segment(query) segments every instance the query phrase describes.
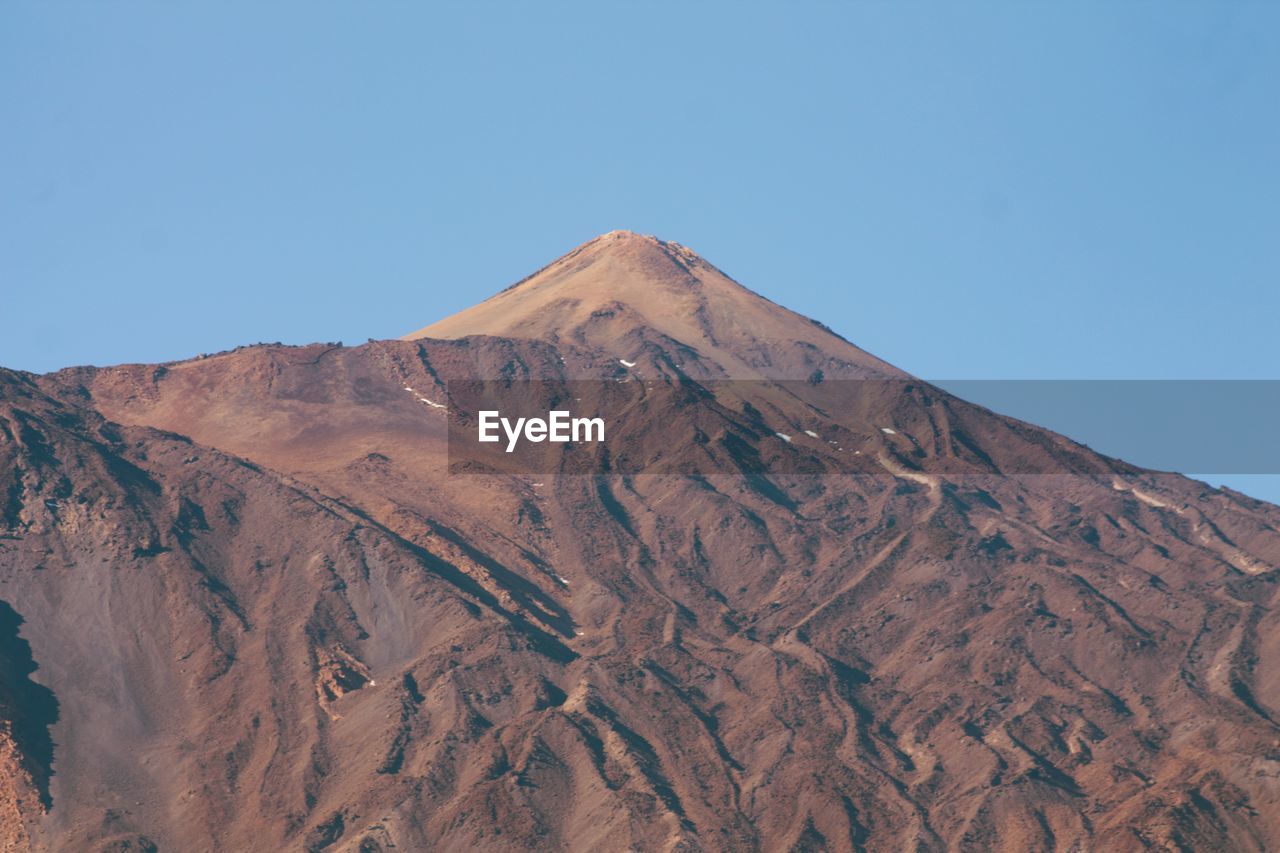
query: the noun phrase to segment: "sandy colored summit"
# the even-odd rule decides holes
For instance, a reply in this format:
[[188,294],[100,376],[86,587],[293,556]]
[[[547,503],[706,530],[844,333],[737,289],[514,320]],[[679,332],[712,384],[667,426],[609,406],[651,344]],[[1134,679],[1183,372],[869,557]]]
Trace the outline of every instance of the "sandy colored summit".
[[591,347],[617,347],[641,339],[667,343],[667,347],[691,347],[731,378],[792,377],[808,351],[820,351],[846,362],[845,379],[871,375],[902,375],[895,368],[863,351],[816,322],[784,308],[751,291],[683,245],[624,230],[614,230],[582,244],[544,268],[473,307],[407,335],[405,341],[426,338],[452,339],[475,335],[569,343]]

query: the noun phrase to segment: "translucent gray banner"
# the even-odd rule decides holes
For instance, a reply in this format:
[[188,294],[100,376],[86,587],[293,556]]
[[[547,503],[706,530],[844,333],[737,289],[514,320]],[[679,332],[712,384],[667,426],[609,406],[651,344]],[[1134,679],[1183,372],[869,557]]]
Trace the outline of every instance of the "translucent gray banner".
[[452,381],[448,383],[450,473],[565,474],[883,473],[887,464],[945,472],[1005,474],[1101,473],[1103,469],[1137,467],[1183,473],[1280,474],[1280,381],[1054,380],[942,380],[697,381],[663,375],[654,379]]
[[1253,474],[1280,474],[1280,380],[939,380],[933,384],[961,398],[1007,416],[1050,429],[1101,452],[1145,468],[1182,473]]

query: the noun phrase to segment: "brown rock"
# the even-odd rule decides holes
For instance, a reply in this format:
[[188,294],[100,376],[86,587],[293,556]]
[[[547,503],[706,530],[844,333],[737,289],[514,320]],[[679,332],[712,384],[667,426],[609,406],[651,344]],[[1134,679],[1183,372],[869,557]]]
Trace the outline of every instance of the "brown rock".
[[[590,242],[492,299],[409,337],[352,348],[256,346],[182,363],[0,376],[0,598],[21,615],[37,682],[57,696],[47,814],[27,826],[34,849],[91,849],[144,841],[160,849],[1138,849],[1265,849],[1280,846],[1276,591],[1280,553],[1280,509],[1178,476],[1145,471],[953,398],[890,367],[814,323],[750,293],[683,246],[617,231]],[[656,413],[664,429],[633,434],[639,459],[686,453],[724,467],[701,475],[450,476],[445,448],[448,380],[499,376],[564,381],[583,379],[704,382],[709,395]],[[851,379],[879,379],[850,401],[829,390]],[[766,473],[747,477],[729,464],[753,453]]]

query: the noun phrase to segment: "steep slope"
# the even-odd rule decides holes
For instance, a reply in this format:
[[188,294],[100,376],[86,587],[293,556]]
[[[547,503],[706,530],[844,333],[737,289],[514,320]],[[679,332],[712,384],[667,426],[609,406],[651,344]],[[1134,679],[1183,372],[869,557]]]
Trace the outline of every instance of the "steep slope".
[[[58,698],[48,815],[29,818],[36,847],[85,846],[144,836],[164,849],[235,847],[252,838],[314,849],[728,849],[1265,849],[1280,845],[1279,629],[1280,509],[1179,477],[1140,470],[1047,432],[971,406],[900,373],[815,325],[748,292],[683,247],[616,231],[591,242],[487,302],[405,339],[358,346],[250,347],[188,362],[9,377],[3,391],[7,539],[0,539],[0,596],[21,616],[39,681]],[[449,382],[479,377],[629,383],[662,405],[644,421],[618,423],[641,464],[687,453],[698,474],[451,476],[448,463]]]
[[[40,738],[4,738],[2,757],[29,768],[44,795],[48,816],[32,825],[32,802],[18,804],[37,849],[85,849],[112,843],[123,849],[252,849],[265,839],[268,846],[313,846],[349,822],[385,814],[366,781],[409,762],[403,746],[414,727],[433,733],[414,758],[433,774],[466,772],[473,739],[508,712],[496,703],[481,716],[466,685],[471,669],[507,687],[502,702],[528,711],[547,700],[543,669],[574,657],[557,638],[510,612],[458,567],[362,518],[358,511],[215,450],[145,428],[117,428],[92,413],[46,397],[23,377],[2,373],[0,419],[9,480],[3,512],[11,525],[0,545],[0,594],[5,611],[21,615],[21,647],[29,645],[38,681],[11,705],[30,718],[38,709],[32,695],[52,689],[55,711],[42,721],[54,731],[53,757],[29,746]],[[419,830],[391,827],[400,837],[421,844]],[[14,682],[0,671],[0,700]]]

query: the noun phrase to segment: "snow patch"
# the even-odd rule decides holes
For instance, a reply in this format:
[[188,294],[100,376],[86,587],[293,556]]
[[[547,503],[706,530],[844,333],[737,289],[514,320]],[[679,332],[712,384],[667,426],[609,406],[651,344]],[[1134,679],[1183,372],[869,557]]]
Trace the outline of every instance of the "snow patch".
[[620,358],[619,361],[622,365],[626,367],[631,368],[636,366],[636,362],[631,362]]
[[786,434],[779,432],[774,433],[782,439],[788,443],[792,443],[792,437]]
[[896,431],[890,428],[882,427],[881,430],[883,433],[891,435],[897,435]]
[[811,437],[816,438],[821,438],[815,431],[807,430],[808,429],[804,430],[805,434]]
[[423,396],[413,388],[410,386],[403,386],[405,390],[413,394],[418,401],[425,403],[433,408],[446,409],[448,405],[437,403]]

